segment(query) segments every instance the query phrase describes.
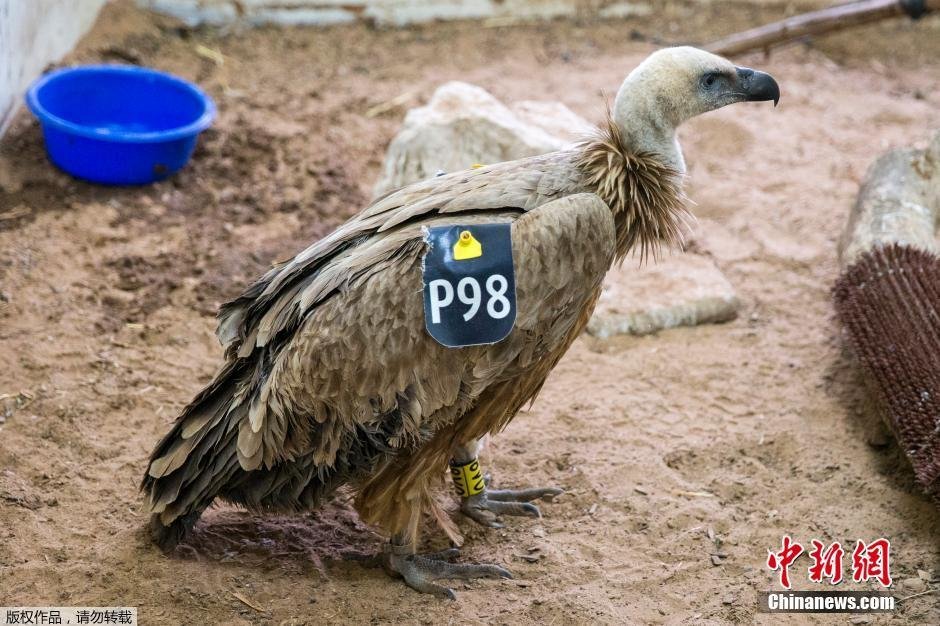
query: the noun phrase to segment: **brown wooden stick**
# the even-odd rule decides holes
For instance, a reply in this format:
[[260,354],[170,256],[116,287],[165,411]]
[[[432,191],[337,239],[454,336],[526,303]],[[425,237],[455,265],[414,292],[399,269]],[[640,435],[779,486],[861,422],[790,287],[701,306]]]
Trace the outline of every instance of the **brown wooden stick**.
[[[861,0],[799,15],[732,35],[709,44],[706,49],[717,54],[729,56],[756,49],[766,48],[803,37],[823,34],[902,15],[912,15],[910,7],[915,7],[917,3],[903,0]],[[940,9],[940,0],[923,0],[923,14]]]

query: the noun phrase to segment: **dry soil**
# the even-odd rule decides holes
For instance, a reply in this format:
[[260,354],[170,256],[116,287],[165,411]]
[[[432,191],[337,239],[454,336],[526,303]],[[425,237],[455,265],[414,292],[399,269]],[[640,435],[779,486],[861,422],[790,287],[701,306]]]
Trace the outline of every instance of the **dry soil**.
[[[694,246],[715,258],[745,303],[736,322],[605,341],[581,338],[554,372],[539,399],[491,443],[483,460],[500,486],[560,485],[567,493],[542,507],[542,520],[510,519],[503,530],[482,529],[463,519],[466,559],[503,562],[517,578],[459,584],[455,603],[417,594],[369,563],[382,538],[358,521],[345,499],[300,517],[260,517],[223,507],[208,513],[188,546],[167,558],[145,541],[138,483],[151,447],[221,361],[213,330],[215,309],[275,260],[291,255],[363,207],[405,108],[378,106],[400,96],[406,107],[423,103],[441,82],[458,78],[481,85],[503,100],[557,99],[594,122],[602,120],[605,99],[629,70],[660,43],[699,41],[780,15],[781,7],[740,3],[658,3],[656,16],[626,21],[555,22],[532,25],[436,24],[401,30],[378,30],[360,25],[321,29],[188,29],[122,2],[111,6],[67,63],[102,61],[144,63],[196,80],[216,98],[221,114],[185,172],[153,186],[118,189],[87,185],[54,170],[45,159],[37,122],[21,111],[0,149],[0,604],[135,605],[145,624],[496,623],[779,623],[757,612],[757,592],[777,586],[764,561],[786,532],[802,542],[890,538],[898,597],[937,588],[940,524],[935,506],[919,494],[903,455],[881,430],[833,318],[829,292],[839,269],[834,245],[864,172],[879,152],[924,141],[940,124],[940,19],[897,21],[737,60],[773,72],[783,88],[781,106],[740,105],[699,118],[682,130],[698,224]],[[936,593],[905,600],[897,612],[874,622],[940,623]],[[804,557],[793,573],[797,588],[809,588]]]

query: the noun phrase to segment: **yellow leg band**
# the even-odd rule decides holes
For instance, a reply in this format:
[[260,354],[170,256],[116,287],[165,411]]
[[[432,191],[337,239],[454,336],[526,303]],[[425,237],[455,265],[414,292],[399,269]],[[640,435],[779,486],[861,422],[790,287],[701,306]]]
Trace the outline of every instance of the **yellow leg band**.
[[468,498],[484,492],[485,486],[483,475],[478,459],[474,459],[465,464],[459,465],[451,464],[450,469],[453,481],[461,498]]

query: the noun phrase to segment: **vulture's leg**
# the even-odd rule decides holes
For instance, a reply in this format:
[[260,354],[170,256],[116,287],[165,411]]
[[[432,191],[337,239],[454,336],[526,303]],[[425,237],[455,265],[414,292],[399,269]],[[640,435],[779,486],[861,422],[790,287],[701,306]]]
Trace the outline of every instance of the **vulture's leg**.
[[499,528],[503,526],[499,519],[499,515],[510,515],[536,517],[541,517],[539,508],[530,502],[544,497],[549,499],[564,492],[554,487],[513,490],[496,490],[488,488],[477,458],[481,443],[479,439],[455,448],[451,463],[451,473],[461,500],[461,511],[475,521],[485,526]]
[[452,589],[435,583],[435,581],[441,579],[512,578],[511,573],[496,564],[471,564],[453,563],[448,560],[458,555],[459,549],[453,548],[435,553],[421,555],[415,554],[412,542],[402,535],[395,535],[387,546],[384,561],[386,569],[392,574],[402,577],[406,584],[417,591],[454,599],[456,595]]

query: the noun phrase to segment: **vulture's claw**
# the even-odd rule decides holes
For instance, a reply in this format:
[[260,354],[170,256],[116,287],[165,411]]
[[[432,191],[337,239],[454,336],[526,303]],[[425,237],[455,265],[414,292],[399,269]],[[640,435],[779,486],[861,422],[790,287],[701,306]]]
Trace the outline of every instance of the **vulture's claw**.
[[474,564],[452,563],[447,560],[458,555],[460,550],[453,548],[432,554],[422,555],[410,553],[410,547],[397,545],[392,543],[385,555],[385,566],[390,573],[401,577],[409,587],[417,591],[456,600],[456,594],[452,589],[432,582],[441,579],[460,579],[467,580],[479,578],[512,578],[511,572],[495,564]]
[[482,525],[499,529],[504,526],[498,518],[502,515],[523,516],[537,518],[542,517],[539,508],[530,501],[544,498],[549,501],[564,491],[558,488],[550,487],[548,488],[533,488],[517,490],[495,490],[487,489],[479,494],[462,499],[461,504],[461,512]]

